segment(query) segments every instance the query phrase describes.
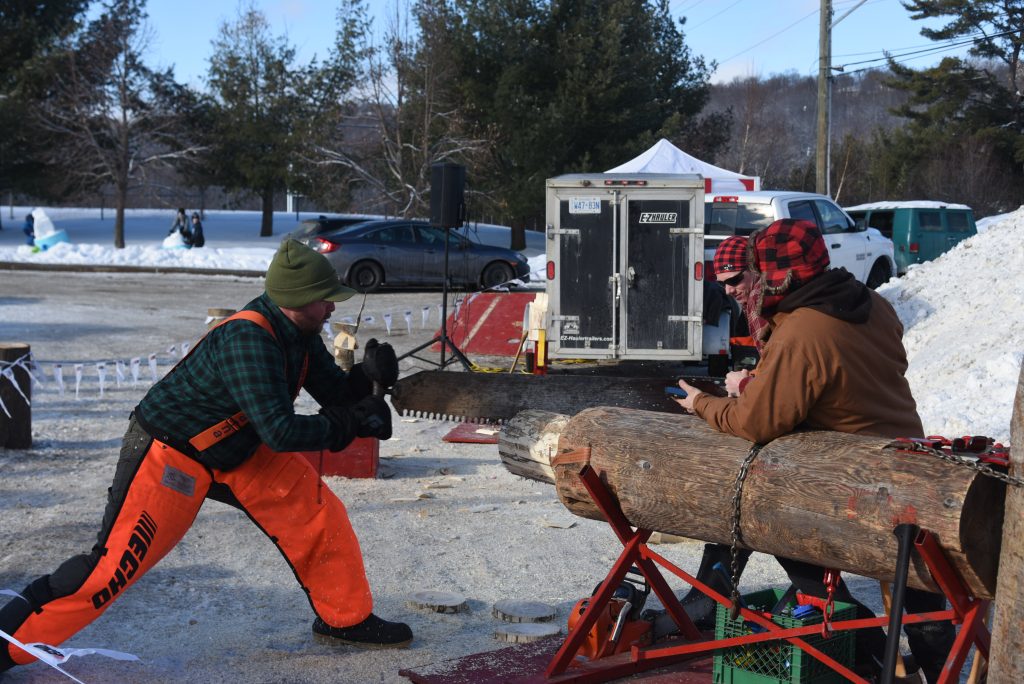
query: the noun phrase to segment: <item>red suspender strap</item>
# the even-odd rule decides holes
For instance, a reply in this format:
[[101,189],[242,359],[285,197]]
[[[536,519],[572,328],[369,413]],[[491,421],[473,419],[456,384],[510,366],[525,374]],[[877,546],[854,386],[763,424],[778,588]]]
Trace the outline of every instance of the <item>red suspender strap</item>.
[[[232,416],[212,426],[190,439],[189,443],[198,451],[202,451],[230,436],[244,427],[250,422],[243,412],[239,411]],[[218,323],[216,327],[237,319],[246,320],[258,325],[269,333],[277,341],[276,335],[270,323],[264,315],[258,312],[250,310],[244,310],[238,312]],[[308,354],[305,354],[293,401],[304,383],[307,374],[309,361]]]

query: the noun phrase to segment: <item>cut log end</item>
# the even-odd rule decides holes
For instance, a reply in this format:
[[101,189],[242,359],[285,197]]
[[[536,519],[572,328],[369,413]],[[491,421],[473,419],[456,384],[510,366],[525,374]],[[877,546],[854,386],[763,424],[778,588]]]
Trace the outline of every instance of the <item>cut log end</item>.
[[514,623],[528,623],[549,622],[556,616],[555,608],[541,602],[531,601],[507,600],[497,602],[493,607],[492,612],[493,616],[505,622]]
[[551,623],[520,623],[505,625],[496,629],[494,633],[494,639],[508,643],[528,643],[559,634],[561,630],[559,626]]
[[406,601],[407,606],[412,609],[429,612],[453,614],[467,611],[468,607],[465,598],[461,595],[452,592],[438,591],[423,591],[412,594]]

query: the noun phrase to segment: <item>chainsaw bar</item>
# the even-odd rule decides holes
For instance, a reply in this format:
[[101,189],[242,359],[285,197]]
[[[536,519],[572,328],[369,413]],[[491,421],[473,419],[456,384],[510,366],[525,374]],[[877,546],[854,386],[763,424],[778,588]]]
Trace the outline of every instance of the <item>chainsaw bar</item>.
[[[391,391],[391,403],[399,414],[433,419],[498,424],[506,422],[523,410],[541,410],[571,415],[589,407],[608,406],[663,412],[680,413],[680,407],[665,395],[664,387],[675,384],[672,379],[559,374],[537,375],[485,373],[427,370],[400,379]],[[705,391],[724,394],[709,378],[687,378],[688,383],[698,382]]]

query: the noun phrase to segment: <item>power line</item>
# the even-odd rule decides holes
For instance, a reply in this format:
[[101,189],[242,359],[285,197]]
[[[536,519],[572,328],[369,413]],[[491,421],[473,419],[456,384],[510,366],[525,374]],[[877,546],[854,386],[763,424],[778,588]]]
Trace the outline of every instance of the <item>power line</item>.
[[741,51],[718,63],[720,65],[728,62],[744,54],[765,43],[779,35],[789,30],[798,24],[815,15],[819,14],[819,10],[815,9],[801,18],[773,34]]
[[[1016,34],[1017,30],[1009,30],[980,37],[945,43],[945,44],[898,54],[891,53],[887,56],[843,64],[843,67],[887,61],[891,58],[898,63],[902,63],[901,58],[915,58],[929,56],[956,49],[966,44],[977,44],[1007,35]],[[846,73],[855,73],[873,67],[867,67]]]
[[737,5],[745,0],[735,0],[737,1],[715,14],[709,17],[700,23],[688,28],[689,30],[693,30],[709,22],[724,13],[730,10]]

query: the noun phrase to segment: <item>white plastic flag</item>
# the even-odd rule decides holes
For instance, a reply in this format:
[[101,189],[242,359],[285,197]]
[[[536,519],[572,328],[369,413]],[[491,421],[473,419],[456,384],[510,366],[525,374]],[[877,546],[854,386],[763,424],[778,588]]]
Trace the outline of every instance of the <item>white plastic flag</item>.
[[74,364],[75,376],[75,395],[76,401],[79,397],[79,390],[83,372],[84,364]]
[[430,306],[423,306],[421,313],[421,328],[425,328],[429,320],[430,312]]
[[9,382],[23,399],[24,399],[27,405],[31,405],[29,398],[24,393],[19,386],[13,371],[13,368],[7,366],[0,374],[9,381]]
[[370,315],[367,315],[363,317],[363,322],[365,323],[372,324],[376,321],[375,320],[374,316]]
[[188,353],[191,347],[191,343],[187,341],[180,343],[181,357],[184,358]]
[[97,372],[99,379],[99,396],[102,398],[104,395],[105,388],[106,368],[106,362],[97,362],[96,365]]
[[34,382],[33,386],[45,387],[45,373],[41,367],[36,363],[30,352],[25,368]]
[[383,314],[383,318],[388,336],[392,335],[391,334],[392,322],[393,318],[391,312]]
[[350,316],[344,316],[346,317],[342,317],[341,322],[342,322],[349,325],[356,325],[356,320],[354,317]]
[[175,345],[170,345],[167,349],[166,351],[170,356],[175,357],[177,354],[177,346]]
[[116,384],[119,389],[125,382],[125,363],[121,360],[116,360],[115,365],[115,370]]
[[436,307],[437,308],[439,321],[441,321],[443,317],[443,311],[442,304],[437,304]]
[[10,419],[12,417],[4,402],[0,398],[0,410],[2,410],[5,415]]
[[141,359],[140,357],[132,357],[129,362],[133,385],[138,385],[140,371]]
[[62,364],[58,363],[52,365],[52,370],[55,382],[57,386],[60,397],[63,397],[65,392],[65,386],[63,378]]
[[464,300],[460,298],[455,301],[455,306],[453,320],[457,320],[459,316],[460,309]]
[[153,383],[157,382],[158,378],[157,371],[157,356],[155,353],[151,353],[148,357],[148,363],[151,375],[151,378]]
[[405,311],[403,315],[404,315],[404,319],[407,327],[408,334],[412,335],[412,311]]

